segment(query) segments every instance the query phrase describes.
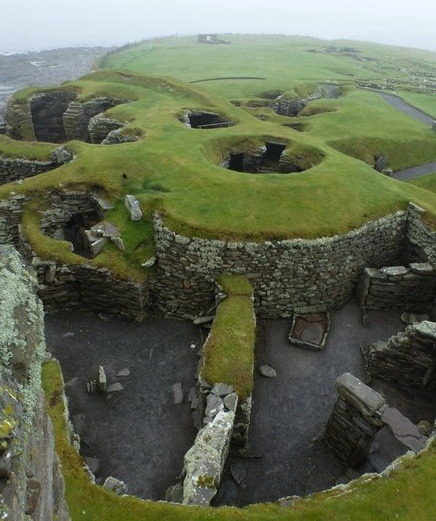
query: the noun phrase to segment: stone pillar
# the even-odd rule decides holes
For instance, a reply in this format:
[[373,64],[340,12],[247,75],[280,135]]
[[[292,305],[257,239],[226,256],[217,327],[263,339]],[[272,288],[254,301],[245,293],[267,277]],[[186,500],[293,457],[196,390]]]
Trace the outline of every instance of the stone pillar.
[[373,437],[383,425],[381,420],[382,410],[386,400],[378,393],[349,373],[345,373],[336,380],[336,389],[339,396],[326,427],[324,438],[325,445],[340,459],[351,467],[355,467],[367,458]]

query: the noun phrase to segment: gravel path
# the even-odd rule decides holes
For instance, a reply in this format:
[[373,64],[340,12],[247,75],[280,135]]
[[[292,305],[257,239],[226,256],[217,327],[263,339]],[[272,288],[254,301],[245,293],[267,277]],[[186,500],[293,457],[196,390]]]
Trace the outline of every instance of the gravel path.
[[[412,106],[399,97],[394,95],[380,92],[377,93],[391,105],[406,114],[432,127],[434,119],[424,112]],[[436,161],[434,161],[426,164],[413,167],[401,171],[393,172],[392,177],[399,180],[407,180],[422,176],[424,175],[436,173]]]

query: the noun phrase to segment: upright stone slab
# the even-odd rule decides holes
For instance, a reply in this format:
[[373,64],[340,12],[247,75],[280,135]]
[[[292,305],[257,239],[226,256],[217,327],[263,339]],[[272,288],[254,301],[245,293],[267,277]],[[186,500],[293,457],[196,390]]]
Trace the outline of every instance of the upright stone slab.
[[325,444],[337,457],[352,467],[356,466],[367,458],[372,440],[377,431],[383,426],[381,419],[382,412],[386,400],[378,393],[349,373],[345,373],[336,380],[336,389],[339,396],[326,427],[324,438]]

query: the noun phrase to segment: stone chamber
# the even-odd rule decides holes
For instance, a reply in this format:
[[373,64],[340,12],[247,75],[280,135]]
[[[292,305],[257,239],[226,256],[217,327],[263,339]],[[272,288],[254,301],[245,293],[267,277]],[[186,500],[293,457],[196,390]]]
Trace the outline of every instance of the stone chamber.
[[[363,428],[363,432],[343,442],[352,446],[349,458],[337,461],[324,450],[323,434],[334,399],[333,386],[340,373],[352,371],[357,378],[393,381],[396,387],[390,392],[384,384],[377,388],[387,395],[382,405],[394,403],[402,416],[425,421],[430,435],[435,415],[433,394],[429,395],[435,384],[435,342],[436,234],[422,222],[422,210],[411,203],[407,211],[388,216],[342,236],[311,240],[274,241],[263,243],[228,243],[180,236],[168,229],[159,215],[155,216],[156,259],[151,278],[143,285],[118,280],[107,270],[86,265],[72,266],[37,259],[20,232],[19,224],[25,200],[13,196],[0,207],[2,241],[14,243],[37,270],[39,295],[48,311],[77,308],[98,312],[104,322],[113,313],[140,320],[150,311],[200,323],[214,313],[214,305],[220,297],[216,282],[221,273],[244,274],[254,288],[253,307],[259,320],[267,320],[265,337],[259,340],[256,363],[263,362],[278,370],[275,380],[256,375],[251,419],[247,445],[242,449],[230,444],[235,419],[241,411],[232,388],[207,389],[206,422],[197,435],[192,434],[193,423],[185,427],[194,448],[204,446],[204,437],[214,440],[213,454],[220,461],[213,479],[216,494],[204,494],[205,485],[202,481],[186,500],[184,484],[174,485],[167,494],[167,500],[192,504],[244,504],[278,499],[291,493],[304,494],[357,476],[368,458],[355,458],[356,451],[375,455],[365,469],[380,471],[409,446],[401,440],[389,438],[384,427],[396,422],[376,423],[377,429]],[[97,196],[78,191],[53,194],[51,207],[41,218],[41,230],[53,236],[77,222],[79,215],[87,218],[86,226],[104,210]],[[332,324],[324,349],[306,351],[289,346],[287,338],[291,317],[321,314],[333,311]],[[171,368],[164,397],[156,400],[167,407],[183,402],[198,415],[197,402],[206,399],[195,385],[195,368],[186,377],[186,382],[175,382]],[[128,413],[122,398],[130,362],[108,363],[109,385],[121,384],[97,398],[110,419],[116,408]],[[75,428],[83,433],[82,448],[91,466],[96,465],[96,456],[83,413],[78,409],[73,411]],[[71,338],[82,333],[80,329],[57,332],[55,327],[48,333],[55,352]],[[80,387],[71,403],[83,401],[84,386],[74,378],[94,378],[88,374],[78,377],[71,373],[66,390]],[[354,421],[356,399],[351,398],[351,414],[342,404],[331,422]],[[295,411],[306,398],[313,401],[313,406],[304,407],[305,412],[322,409],[322,413],[296,419]],[[134,399],[141,400],[132,409],[139,410],[155,391],[139,387]],[[165,488],[162,483],[149,492],[135,484],[133,491],[157,499]],[[304,374],[308,357],[319,357],[320,366],[308,364],[316,373]],[[409,327],[401,334],[397,315],[405,311]],[[318,455],[324,463],[325,475],[314,472]],[[348,349],[350,327],[356,331],[353,350]],[[336,350],[341,356],[351,357],[341,364],[329,354]],[[250,484],[260,477],[268,484],[263,490]],[[295,475],[288,466],[280,470],[279,462],[294,461]],[[52,315],[47,324],[61,324],[60,316]],[[105,461],[101,465],[102,473],[108,473],[112,463]],[[195,349],[200,343],[198,334],[191,330]],[[186,338],[184,349],[189,359],[193,354]],[[374,443],[390,448],[391,454],[376,449]],[[319,398],[310,393],[314,385],[321,388]],[[403,384],[422,393],[418,400],[415,391],[403,391]],[[158,355],[157,365],[168,365],[168,360]],[[106,362],[95,359],[87,369],[101,365]],[[258,439],[269,442],[256,450]],[[148,351],[149,360],[154,360],[152,344]],[[297,357],[288,359],[289,347]],[[383,313],[398,313],[388,320]],[[284,444],[283,439],[294,440],[296,444]],[[347,308],[354,295],[357,303]],[[175,482],[174,465],[169,473]],[[363,348],[364,363],[358,352]],[[264,435],[272,427],[274,434]],[[320,385],[330,385],[331,392]],[[406,366],[407,378],[401,371]]]

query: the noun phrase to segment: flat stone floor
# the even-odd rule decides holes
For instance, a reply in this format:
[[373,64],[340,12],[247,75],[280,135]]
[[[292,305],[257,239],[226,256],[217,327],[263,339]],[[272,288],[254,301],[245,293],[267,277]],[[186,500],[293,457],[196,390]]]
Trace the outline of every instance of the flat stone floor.
[[228,462],[242,467],[247,474],[241,486],[236,486],[229,476],[223,480],[217,504],[234,504],[241,506],[252,503],[271,501],[290,495],[302,495],[331,487],[344,473],[346,467],[326,451],[321,440],[323,431],[337,397],[334,386],[336,378],[345,372],[350,372],[358,378],[363,378],[363,360],[360,351],[361,346],[377,340],[385,340],[405,327],[399,320],[398,313],[384,312],[369,315],[369,323],[366,327],[362,325],[357,304],[351,302],[333,314],[330,331],[325,348],[321,351],[312,351],[292,346],[287,339],[290,327],[290,320],[270,320],[261,322],[264,332],[257,348],[256,365],[271,364],[278,373],[277,378],[265,378],[256,371],[250,439],[250,454],[260,458],[238,458],[235,452]]
[[[195,386],[195,373],[198,360],[196,349],[191,348],[191,344],[202,345],[198,328],[186,322],[161,318],[148,318],[141,324],[129,322],[117,318],[77,312],[60,312],[46,316],[46,340],[49,351],[60,360],[64,375],[71,416],[81,437],[83,455],[98,458],[100,465],[96,478],[104,478],[110,475],[122,480],[128,485],[128,493],[144,498],[158,500],[164,498],[166,488],[176,483],[183,467],[183,457],[194,441],[196,434],[187,397],[189,388]],[[86,381],[95,378],[99,364],[105,367],[109,383],[120,382],[125,389],[106,396],[86,393]],[[172,385],[182,382],[184,393],[183,404],[175,404]],[[118,372],[126,368],[131,371],[128,377],[117,377]]]

